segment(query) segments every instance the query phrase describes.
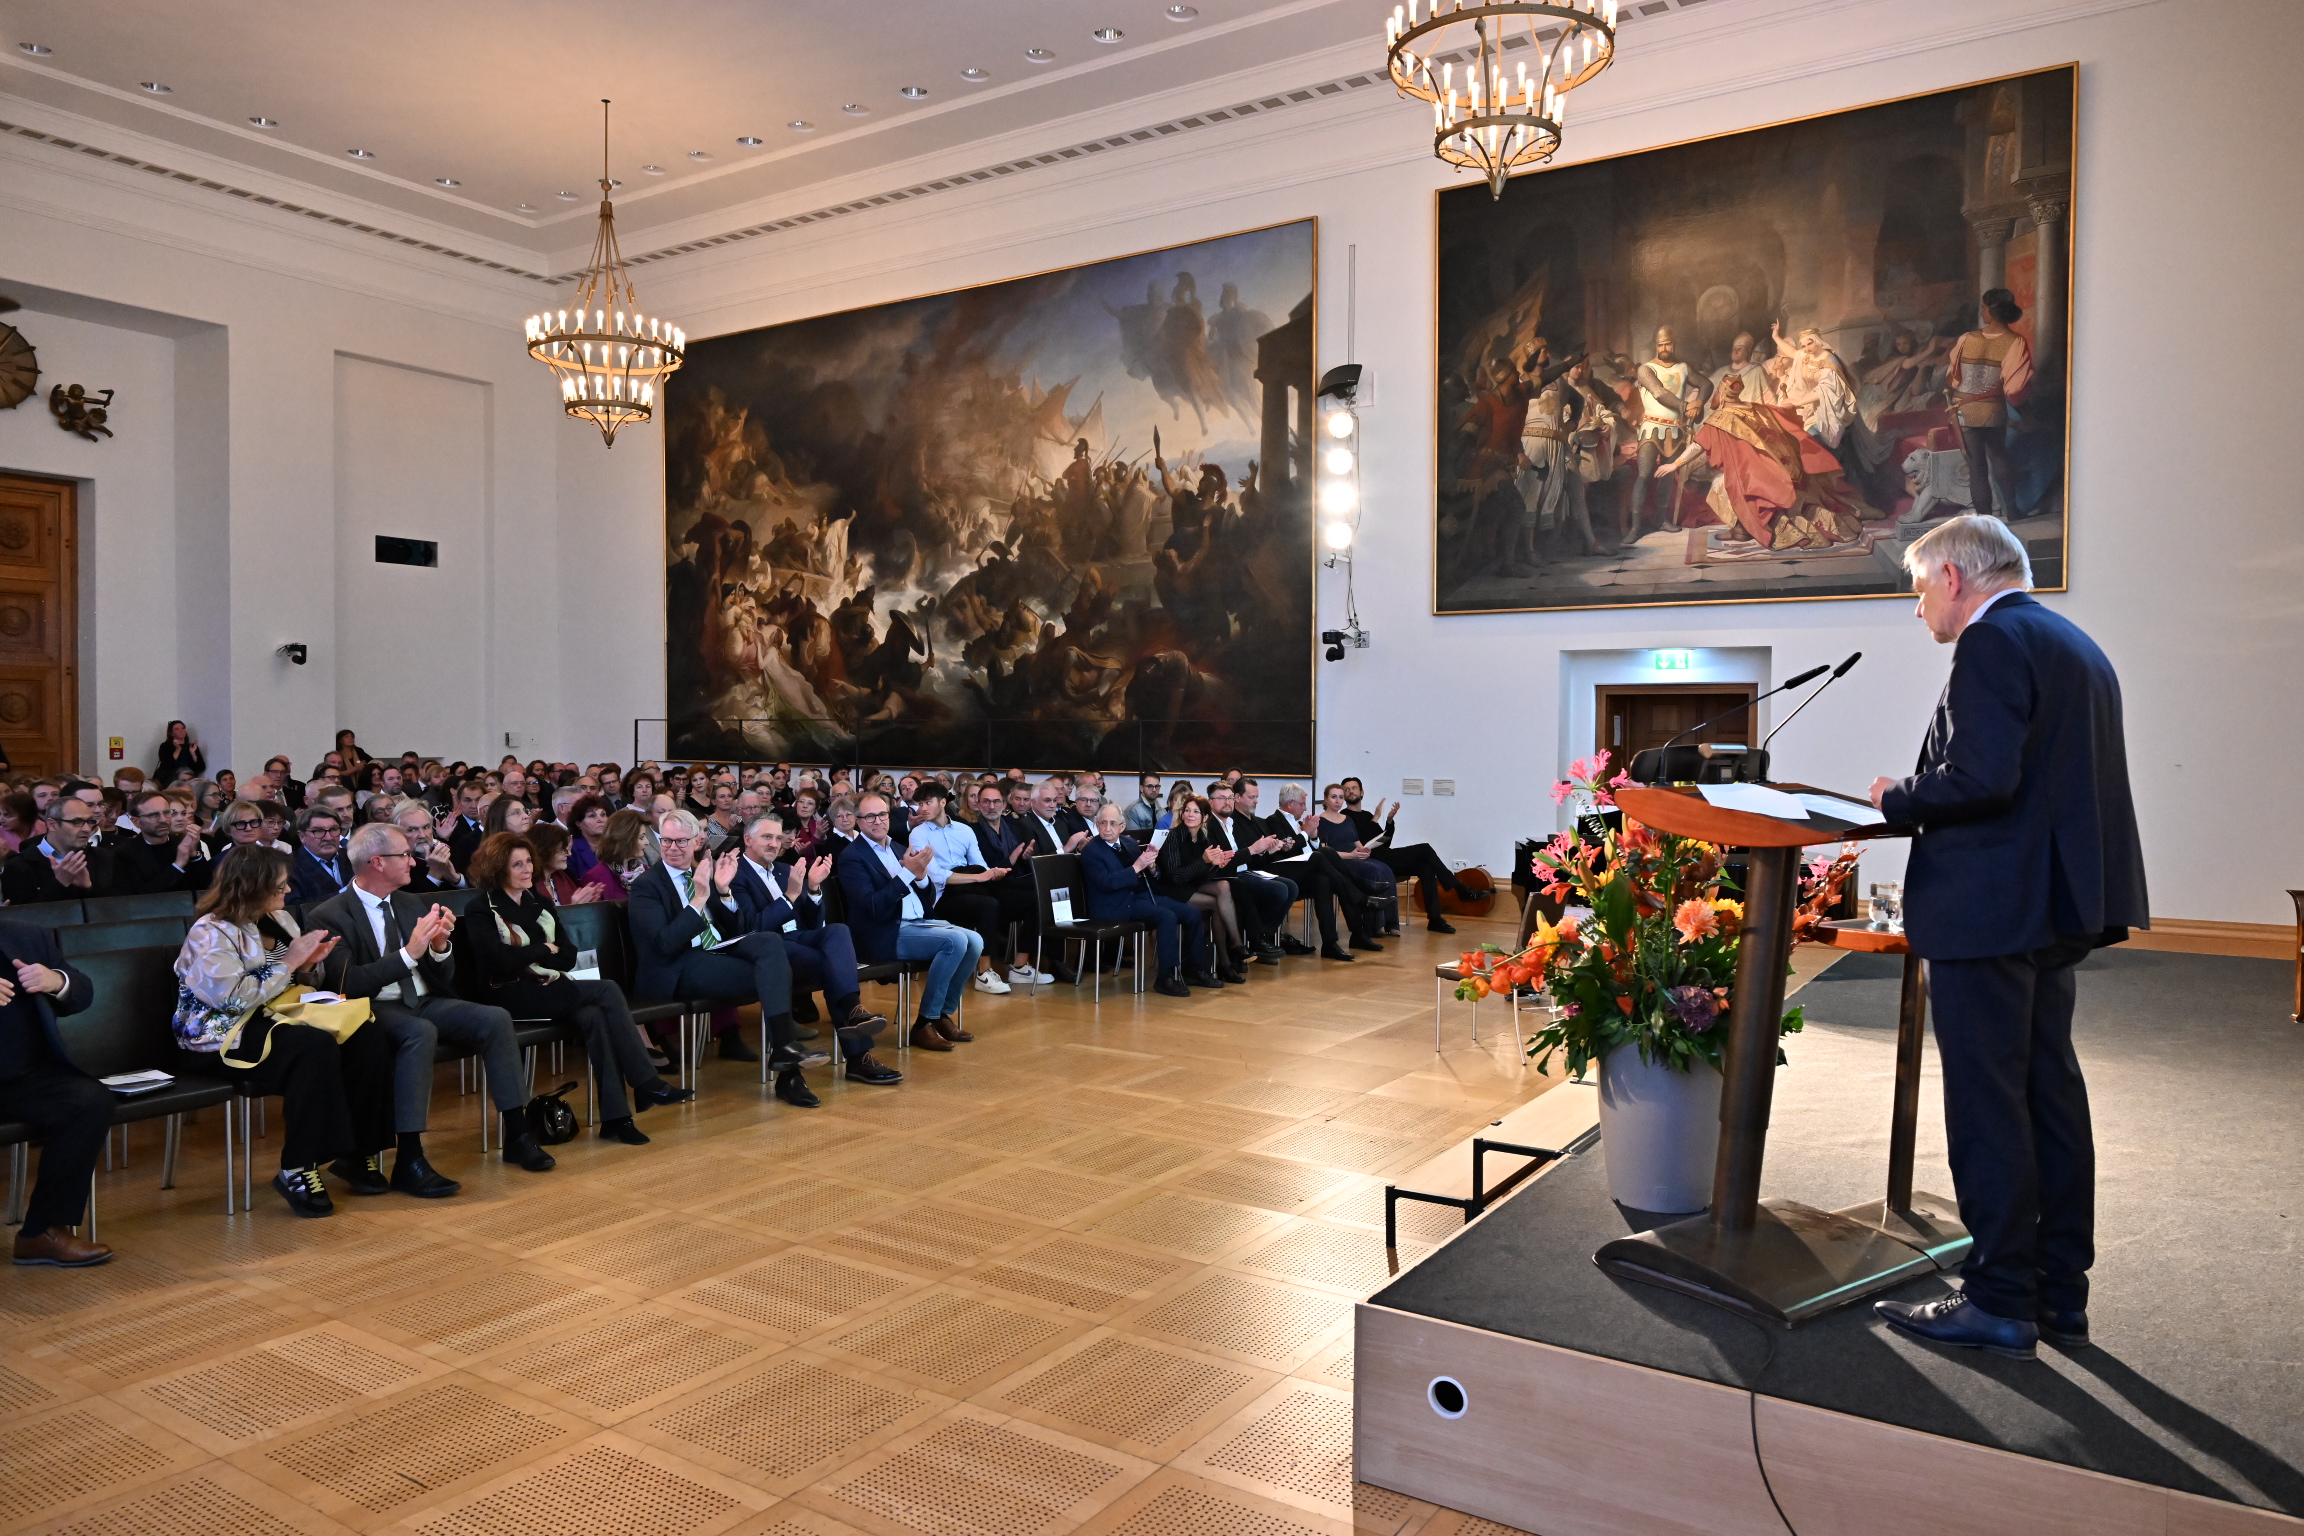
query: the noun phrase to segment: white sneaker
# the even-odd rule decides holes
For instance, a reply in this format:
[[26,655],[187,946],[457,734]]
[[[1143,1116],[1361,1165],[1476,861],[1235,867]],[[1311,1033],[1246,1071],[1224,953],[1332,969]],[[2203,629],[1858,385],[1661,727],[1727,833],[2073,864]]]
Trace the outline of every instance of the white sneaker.
[[996,972],[990,971],[978,972],[974,979],[974,984],[977,990],[991,994],[1007,994],[1012,990],[1007,982],[1000,979]]
[[1009,982],[1022,985],[1052,984],[1055,979],[1051,974],[1039,971],[1029,964],[1019,964],[1010,969],[1007,976]]

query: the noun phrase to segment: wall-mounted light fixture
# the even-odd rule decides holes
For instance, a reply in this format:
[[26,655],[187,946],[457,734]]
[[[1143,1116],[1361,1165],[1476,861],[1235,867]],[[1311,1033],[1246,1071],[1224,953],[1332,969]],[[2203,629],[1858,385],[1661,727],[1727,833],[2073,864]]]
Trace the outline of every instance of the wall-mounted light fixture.
[[1362,445],[1359,412],[1370,382],[1358,363],[1331,368],[1321,378],[1317,392],[1316,498],[1325,567],[1344,566],[1346,581],[1345,628],[1321,632],[1327,661],[1342,660],[1347,646],[1365,649],[1370,637],[1358,621],[1352,583],[1352,561],[1362,507],[1360,470]]

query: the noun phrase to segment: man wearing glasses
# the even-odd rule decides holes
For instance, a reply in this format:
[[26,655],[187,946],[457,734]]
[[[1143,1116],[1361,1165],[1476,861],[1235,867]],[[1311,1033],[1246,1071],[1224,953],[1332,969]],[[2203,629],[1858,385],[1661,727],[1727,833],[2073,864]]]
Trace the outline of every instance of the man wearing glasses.
[[75,795],[54,801],[46,818],[47,834],[39,842],[22,846],[0,873],[0,895],[11,905],[82,899],[114,894],[111,850],[92,846],[99,830],[99,811]]
[[296,827],[300,846],[295,854],[288,899],[291,904],[305,906],[324,901],[340,893],[353,879],[353,868],[342,854],[343,824],[338,812],[328,806],[312,805],[296,815]]
[[[633,881],[626,909],[636,952],[635,994],[646,1000],[706,998],[737,1004],[758,1002],[778,1100],[797,1107],[814,1108],[821,1102],[804,1081],[802,1067],[829,1061],[829,1055],[806,1052],[799,1044],[791,1013],[791,966],[779,933],[748,931],[730,898],[743,855],[734,849],[715,860],[707,855],[697,821],[689,812],[675,808],[659,814],[655,828],[663,860]],[[733,1030],[721,1038],[723,1058],[757,1061]]]
[[199,834],[188,827],[180,832],[176,829],[177,808],[165,793],[153,789],[133,797],[130,804],[138,836],[112,847],[115,894],[135,894],[203,890],[209,882],[210,868]]
[[890,804],[886,796],[873,791],[859,799],[857,815],[861,835],[837,852],[835,870],[846,898],[847,920],[858,956],[868,963],[925,959],[931,966],[922,983],[920,1013],[911,1026],[910,1044],[916,1049],[945,1051],[974,1037],[960,1026],[957,1010],[984,946],[979,934],[927,916],[937,894],[928,874],[934,851],[925,844],[899,855],[891,841]]

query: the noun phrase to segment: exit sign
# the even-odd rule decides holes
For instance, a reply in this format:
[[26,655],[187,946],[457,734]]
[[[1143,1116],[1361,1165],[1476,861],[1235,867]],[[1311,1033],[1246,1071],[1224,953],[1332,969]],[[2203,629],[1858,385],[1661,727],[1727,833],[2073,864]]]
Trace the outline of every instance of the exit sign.
[[1694,664],[1694,654],[1691,650],[1676,649],[1672,650],[1657,650],[1652,652],[1652,668],[1657,671],[1691,671]]

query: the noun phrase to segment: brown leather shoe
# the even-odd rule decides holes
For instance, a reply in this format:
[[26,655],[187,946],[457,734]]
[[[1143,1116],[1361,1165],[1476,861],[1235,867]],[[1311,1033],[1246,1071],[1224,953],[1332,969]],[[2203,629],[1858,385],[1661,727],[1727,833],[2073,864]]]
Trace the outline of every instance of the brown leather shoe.
[[81,1239],[66,1228],[55,1227],[31,1237],[19,1236],[13,1242],[13,1262],[19,1266],[88,1267],[105,1263],[113,1257],[113,1251],[107,1246]]
[[947,1017],[936,1020],[934,1028],[950,1042],[972,1042],[975,1038],[972,1033],[965,1030],[954,1017]]
[[945,1052],[953,1050],[954,1046],[937,1027],[935,1023],[923,1018],[914,1024],[910,1034],[909,1045],[914,1049]]

